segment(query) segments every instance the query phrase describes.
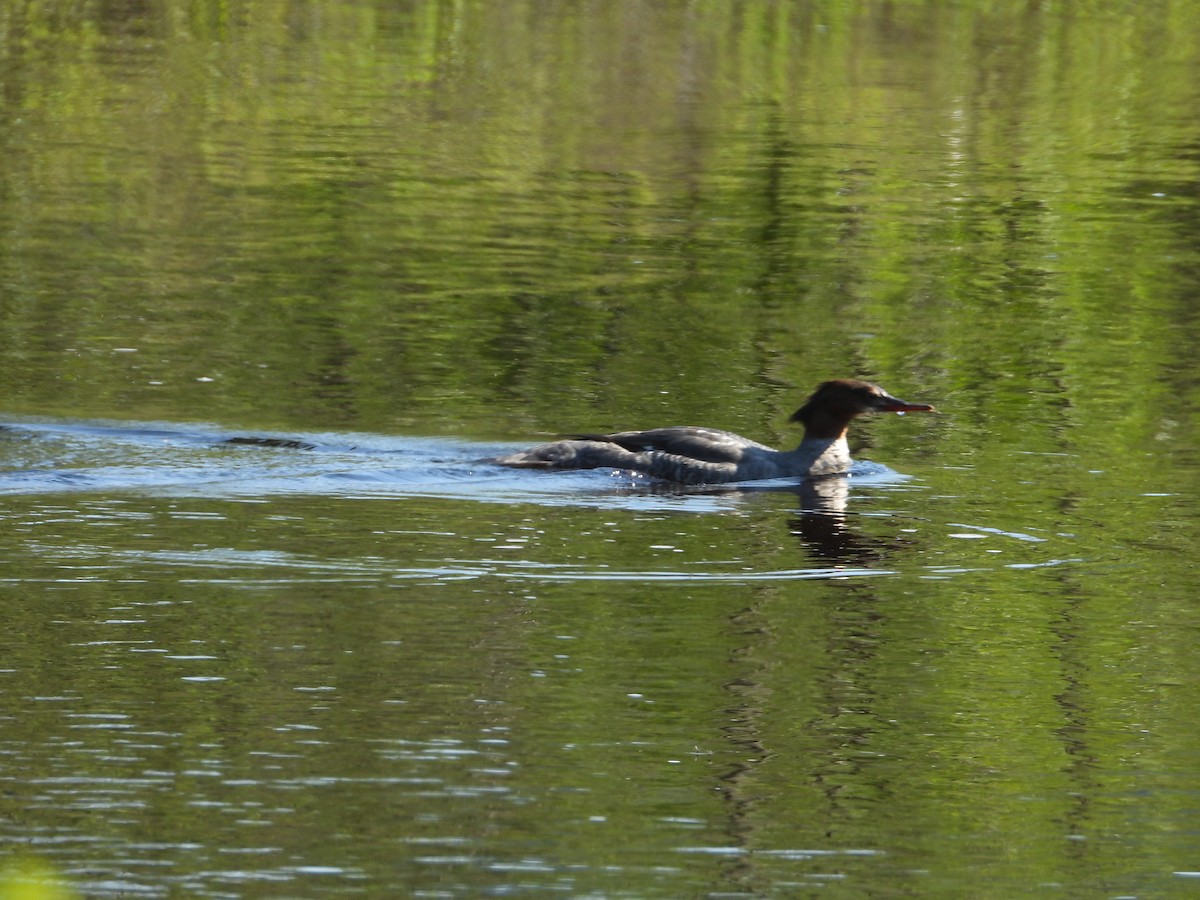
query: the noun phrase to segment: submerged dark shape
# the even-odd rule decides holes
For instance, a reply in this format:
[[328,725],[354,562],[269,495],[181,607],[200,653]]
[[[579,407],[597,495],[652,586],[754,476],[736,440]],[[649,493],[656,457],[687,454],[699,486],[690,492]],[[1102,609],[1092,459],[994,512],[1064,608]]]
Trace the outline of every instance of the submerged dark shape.
[[494,460],[501,465],[522,468],[555,469],[614,468],[647,474],[653,477],[682,484],[714,484],[777,478],[814,477],[848,472],[852,463],[845,435],[852,419],[865,412],[934,411],[931,405],[901,401],[874,384],[860,380],[842,379],[823,382],[791,419],[804,425],[804,437],[796,449],[782,452],[730,432],[702,427],[682,426],[599,435],[583,435],[545,444]]
[[226,444],[255,446],[282,449],[313,450],[317,445],[296,439],[247,436],[236,436],[224,440],[220,443]]

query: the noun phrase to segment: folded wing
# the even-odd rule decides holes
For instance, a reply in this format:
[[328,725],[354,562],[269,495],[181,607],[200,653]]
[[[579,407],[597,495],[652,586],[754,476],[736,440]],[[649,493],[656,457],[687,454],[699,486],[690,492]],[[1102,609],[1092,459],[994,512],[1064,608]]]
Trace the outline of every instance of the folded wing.
[[689,426],[676,426],[656,429],[599,435],[572,435],[573,439],[610,443],[634,453],[657,451],[701,461],[719,463],[739,463],[748,449],[755,448],[769,450],[766,446],[727,431]]

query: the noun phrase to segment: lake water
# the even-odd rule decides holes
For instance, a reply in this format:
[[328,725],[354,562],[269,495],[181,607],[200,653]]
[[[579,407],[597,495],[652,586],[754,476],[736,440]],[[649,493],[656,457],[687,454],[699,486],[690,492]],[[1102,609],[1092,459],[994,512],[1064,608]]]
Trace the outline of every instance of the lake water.
[[[97,6],[52,2],[0,10],[0,867],[32,860],[66,891],[89,897],[1185,897],[1200,891],[1200,568],[1200,188],[1200,38],[1197,3],[1053,5],[870,3],[239,3],[204,7],[153,1]],[[514,472],[483,460],[558,433],[704,423],[783,447],[797,438],[786,418],[820,380],[866,377],[938,414],[864,418],[851,431],[859,473],[820,484],[681,490],[613,472]],[[278,447],[228,442],[244,436],[284,439]]]

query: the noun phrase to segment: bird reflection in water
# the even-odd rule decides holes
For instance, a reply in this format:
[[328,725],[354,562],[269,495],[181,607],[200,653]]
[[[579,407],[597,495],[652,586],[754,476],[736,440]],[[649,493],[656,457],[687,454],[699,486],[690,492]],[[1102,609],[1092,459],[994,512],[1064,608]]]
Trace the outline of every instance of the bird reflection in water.
[[867,567],[884,559],[896,548],[895,542],[881,540],[857,531],[851,526],[846,512],[850,493],[850,479],[845,476],[831,476],[823,478],[805,480],[797,489],[801,507],[789,521],[790,532],[800,538],[819,560],[833,566]]

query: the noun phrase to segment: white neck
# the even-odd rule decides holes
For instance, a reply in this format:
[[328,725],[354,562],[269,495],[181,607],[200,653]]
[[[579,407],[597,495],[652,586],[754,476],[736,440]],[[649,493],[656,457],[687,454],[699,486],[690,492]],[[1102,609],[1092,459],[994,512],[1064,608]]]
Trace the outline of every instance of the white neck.
[[787,454],[793,461],[789,461],[789,468],[802,469],[802,474],[815,476],[842,473],[848,471],[852,464],[848,443],[843,435],[833,438],[805,437],[797,448]]

